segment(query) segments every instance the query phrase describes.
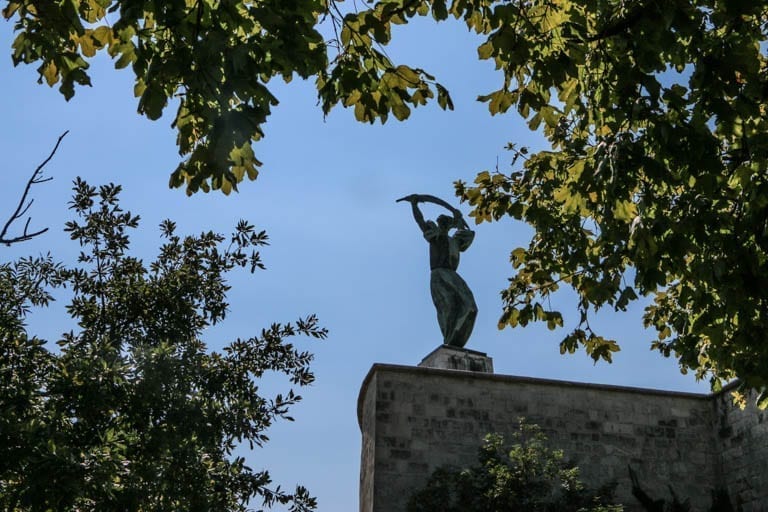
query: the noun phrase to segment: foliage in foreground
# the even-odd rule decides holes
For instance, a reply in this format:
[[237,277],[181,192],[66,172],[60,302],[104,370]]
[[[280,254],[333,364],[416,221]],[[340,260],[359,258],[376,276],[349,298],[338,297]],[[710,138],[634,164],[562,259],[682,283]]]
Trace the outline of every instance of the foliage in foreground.
[[[508,217],[524,220],[536,230],[529,244],[512,252],[511,261],[517,272],[502,295],[505,304],[499,326],[524,325],[532,321],[546,321],[550,326],[563,325],[560,313],[548,307],[549,297],[562,285],[578,292],[577,320],[559,345],[562,353],[584,348],[596,360],[610,358],[619,345],[590,327],[589,310],[607,307],[621,312],[641,296],[649,297],[643,324],[656,330],[650,346],[665,356],[675,355],[683,372],[694,371],[696,378],[709,378],[714,389],[737,377],[745,388],[759,389],[758,405],[768,407],[768,294],[768,116],[768,63],[763,42],[768,34],[768,2],[691,0],[669,2],[579,1],[562,0],[515,3],[494,8],[497,24],[488,28],[489,42],[481,48],[481,57],[493,58],[505,76],[504,87],[490,96],[491,112],[502,112],[515,107],[533,129],[543,129],[552,149],[535,153],[509,173],[481,173],[473,186],[458,185],[458,192],[473,205],[477,222]],[[508,29],[519,19],[514,34]]]
[[[100,52],[109,53],[118,69],[131,67],[135,75],[134,95],[138,98],[138,112],[153,120],[159,119],[173,99],[180,104],[173,121],[180,154],[185,158],[171,174],[170,184],[174,187],[185,186],[188,193],[212,189],[230,193],[244,178],[255,179],[261,164],[250,145],[264,137],[264,126],[278,99],[269,88],[272,79],[315,78],[325,113],[338,103],[355,107],[355,116],[362,121],[386,120],[390,112],[398,119],[406,119],[412,107],[424,104],[436,94],[442,108],[452,108],[447,91],[421,70],[403,66],[396,67],[382,52],[371,47],[372,39],[363,32],[373,26],[343,16],[339,0],[171,0],[160,2],[141,0],[80,0],[57,2],[46,0],[6,0],[2,14],[18,31],[11,50],[14,64],[38,64],[39,82],[57,86],[67,100],[74,96],[77,86],[90,86],[89,61]],[[335,33],[332,42],[323,37],[322,31]]]
[[[119,186],[109,185],[95,189],[78,179],[71,205],[79,220],[66,223],[66,230],[82,248],[78,266],[70,268],[54,262],[51,256],[23,259],[0,265],[0,509],[11,511],[58,510],[141,511],[248,510],[248,500],[288,504],[293,511],[313,510],[316,502],[301,485],[293,493],[271,487],[267,470],[252,471],[234,451],[237,445],[259,446],[267,440],[265,430],[301,398],[292,391],[271,398],[259,395],[258,379],[268,372],[283,374],[295,385],[304,386],[314,381],[309,366],[312,355],[297,350],[284,339],[301,334],[323,339],[326,335],[313,316],[290,325],[274,324],[257,336],[228,343],[221,352],[209,351],[200,337],[204,329],[224,319],[227,309],[227,274],[239,267],[262,268],[258,253],[248,247],[264,245],[267,237],[242,220],[226,246],[224,236],[211,232],[182,238],[174,233],[174,222],[166,221],[160,226],[165,241],[156,260],[148,266],[128,254],[128,230],[137,227],[139,218],[121,210],[118,201]],[[31,307],[50,305],[52,289],[64,287],[72,293],[67,312],[78,322],[78,329],[62,335],[53,351],[45,341],[27,333],[23,320]]]
[[[439,22],[453,17],[483,37],[477,57],[495,62],[500,81],[479,96],[493,114],[516,112],[551,143],[551,149],[533,153],[509,144],[521,166],[508,173],[481,172],[473,185],[458,183],[457,193],[472,205],[477,222],[514,218],[530,224],[536,232],[528,245],[514,250],[510,259],[517,270],[504,292],[500,328],[542,321],[552,328],[564,325],[562,314],[548,307],[550,296],[565,285],[578,292],[577,320],[560,342],[561,353],[584,348],[591,357],[610,361],[620,345],[595,331],[589,321],[590,310],[608,307],[621,312],[641,296],[651,297],[643,322],[657,332],[650,345],[665,356],[676,356],[681,369],[709,379],[716,391],[724,381],[740,378],[743,389],[768,390],[768,222],[768,67],[764,42],[768,36],[768,1],[675,0],[671,2],[611,0],[375,0],[351,6],[360,10],[343,14],[338,0],[175,0],[157,3],[140,0],[6,1],[3,14],[18,31],[12,50],[14,63],[38,63],[40,78],[71,98],[75,84],[89,85],[88,60],[101,50],[110,53],[118,68],[131,66],[135,75],[139,112],[156,120],[174,97],[180,101],[174,122],[180,152],[187,157],[171,175],[171,186],[231,191],[244,177],[255,178],[259,164],[250,143],[261,138],[271,107],[278,102],[267,86],[271,78],[314,77],[324,113],[338,104],[352,108],[357,119],[364,122],[409,117],[411,109],[435,99],[442,108],[453,108],[448,92],[425,70],[393,62],[381,49],[392,37],[392,26],[408,24],[413,17],[430,16]],[[324,20],[333,37],[325,41],[320,28]],[[758,395],[760,407],[768,407],[767,391]]]
[[546,444],[547,439],[538,427],[521,420],[519,430],[514,433],[512,446],[505,445],[503,437],[497,434],[488,435],[479,451],[478,464],[467,469],[439,468],[431,475],[426,486],[411,497],[407,508],[408,512],[512,512],[522,510],[529,512],[619,512],[623,510],[622,506],[612,504],[612,486],[608,485],[598,490],[589,489],[580,481],[578,468],[566,464],[562,451],[548,448]]
[[[629,469],[630,478],[632,482],[632,493],[646,512],[695,512],[690,503],[690,498],[681,499],[675,492],[673,487],[670,483],[668,488],[671,499],[668,501],[663,498],[655,499],[644,490],[641,486],[637,476],[630,466]],[[736,508],[732,505],[729,493],[725,487],[710,491],[711,499],[711,505],[708,512],[741,512],[743,507],[739,506]]]

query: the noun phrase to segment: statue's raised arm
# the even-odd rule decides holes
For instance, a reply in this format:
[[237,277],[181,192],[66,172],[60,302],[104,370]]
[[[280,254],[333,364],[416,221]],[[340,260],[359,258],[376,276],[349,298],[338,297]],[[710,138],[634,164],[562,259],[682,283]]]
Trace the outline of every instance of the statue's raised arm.
[[[442,206],[449,210],[453,215],[455,222],[455,227],[461,229],[465,229],[469,230],[469,227],[460,211],[449,203],[435,196],[424,194],[411,194],[397,200],[396,202],[409,201],[412,205],[414,211],[418,211],[421,221],[423,221],[423,217],[418,209],[417,204],[421,202],[428,202]],[[418,218],[417,222],[421,226]]]
[[423,215],[418,206],[420,195],[412,194],[399,199],[395,202],[409,201],[411,205],[413,215],[416,222],[422,231],[426,236],[431,227],[424,219]]

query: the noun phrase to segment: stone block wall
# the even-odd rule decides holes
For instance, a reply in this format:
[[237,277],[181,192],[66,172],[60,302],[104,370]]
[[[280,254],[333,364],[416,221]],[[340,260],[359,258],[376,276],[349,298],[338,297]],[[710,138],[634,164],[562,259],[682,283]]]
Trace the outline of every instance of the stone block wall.
[[727,488],[734,503],[741,506],[744,512],[768,512],[768,411],[761,411],[756,408],[754,395],[748,397],[747,407],[743,410],[733,405],[727,390],[712,397],[716,416],[716,438],[720,453],[720,465],[718,477]]
[[[632,466],[645,489],[667,497],[667,485],[671,484],[680,496],[690,496],[695,510],[709,506],[709,496],[701,491],[714,487],[723,460],[718,444],[721,440],[717,428],[721,413],[710,396],[526,378],[463,371],[375,364],[364,381],[358,404],[358,416],[363,437],[361,465],[360,512],[403,512],[410,495],[425,484],[432,471],[443,464],[466,466],[475,462],[478,448],[487,433],[498,432],[510,440],[521,416],[541,427],[554,447],[563,449],[567,457],[578,463],[584,480],[594,487],[612,480],[618,482],[617,497],[631,511],[636,510],[627,468]],[[764,457],[743,470],[747,482],[758,469],[766,474]],[[754,426],[754,418],[745,416],[743,430],[755,433],[764,432]],[[742,450],[757,438],[753,435],[737,443]],[[729,410],[727,414],[735,420],[739,413]],[[727,460],[741,460],[734,456]]]

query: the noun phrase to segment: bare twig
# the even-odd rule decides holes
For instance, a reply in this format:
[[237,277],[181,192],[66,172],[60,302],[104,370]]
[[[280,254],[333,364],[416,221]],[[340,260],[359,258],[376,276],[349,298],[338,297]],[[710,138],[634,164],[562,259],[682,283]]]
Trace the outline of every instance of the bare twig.
[[16,221],[21,219],[29,209],[33,203],[34,199],[27,200],[32,185],[43,183],[52,180],[53,177],[43,178],[42,173],[45,166],[52,158],[55,154],[63,138],[68,134],[68,130],[59,136],[57,141],[53,149],[46,159],[36,168],[27,182],[25,189],[15,210],[5,224],[0,232],[0,242],[10,246],[11,244],[29,240],[48,231],[48,227],[31,233],[28,231],[31,217],[27,218],[21,235],[15,237],[7,238],[7,232],[11,225]]

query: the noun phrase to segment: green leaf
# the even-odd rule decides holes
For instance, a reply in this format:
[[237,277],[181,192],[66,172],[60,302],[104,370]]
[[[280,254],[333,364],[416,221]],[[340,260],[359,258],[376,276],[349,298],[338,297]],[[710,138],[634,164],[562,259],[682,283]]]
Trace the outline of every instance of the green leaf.
[[431,10],[433,18],[437,21],[441,21],[447,19],[448,15],[446,0],[433,0],[431,3]]
[[478,57],[483,60],[489,59],[493,54],[494,49],[493,45],[491,41],[487,41],[480,45],[477,50]]
[[54,61],[50,61],[45,64],[41,72],[49,86],[53,86],[55,84],[59,81],[59,76],[58,69]]
[[114,65],[116,69],[121,69],[126,67],[133,63],[136,59],[136,55],[131,51],[127,51],[120,54],[120,57],[116,60]]
[[155,120],[160,118],[167,103],[168,98],[166,96],[164,91],[153,86],[144,87],[139,102],[138,111],[147,116],[150,120]]
[[525,263],[526,253],[525,248],[519,247],[512,251],[511,256],[511,261],[514,269],[518,268]]
[[768,409],[768,391],[763,391],[761,392],[760,392],[757,398],[756,403],[757,407],[761,410],[765,410]]
[[94,29],[90,32],[91,36],[94,40],[98,42],[101,47],[106,47],[114,41],[112,29],[110,27],[102,25]]
[[407,82],[409,87],[414,86],[421,82],[420,75],[408,66],[401,65],[396,68],[395,72],[398,76]]
[[553,128],[558,126],[560,119],[560,115],[555,108],[548,106],[544,106],[539,110],[539,114],[544,121],[548,126]]
[[406,105],[401,102],[399,103],[395,103],[392,107],[392,112],[396,119],[400,121],[407,119],[410,115],[410,108]]
[[435,84],[436,88],[438,92],[437,98],[439,106],[444,110],[453,110],[454,106],[448,90],[439,84]]
[[620,200],[617,199],[614,205],[613,213],[615,218],[620,221],[630,221],[634,219],[637,215],[637,206],[632,201]]

